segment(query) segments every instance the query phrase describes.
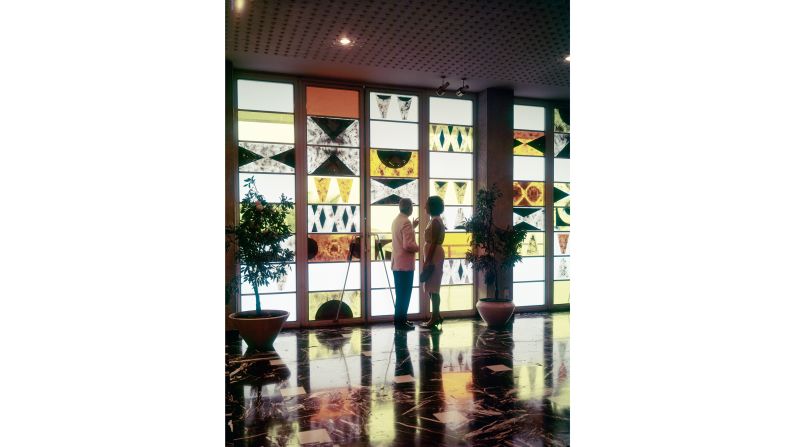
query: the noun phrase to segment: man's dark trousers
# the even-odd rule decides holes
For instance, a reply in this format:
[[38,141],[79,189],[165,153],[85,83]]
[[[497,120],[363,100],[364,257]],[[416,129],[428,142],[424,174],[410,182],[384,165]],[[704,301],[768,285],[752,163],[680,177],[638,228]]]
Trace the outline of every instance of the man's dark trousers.
[[407,313],[410,301],[414,274],[413,269],[412,271],[393,271],[395,287],[396,302],[395,303],[395,325],[407,321]]

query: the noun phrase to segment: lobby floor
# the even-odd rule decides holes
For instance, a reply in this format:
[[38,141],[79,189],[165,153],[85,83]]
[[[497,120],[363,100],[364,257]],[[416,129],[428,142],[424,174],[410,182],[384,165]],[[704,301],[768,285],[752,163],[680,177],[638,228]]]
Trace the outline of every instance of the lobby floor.
[[569,317],[567,313],[517,315],[511,329],[501,332],[487,329],[480,319],[445,320],[441,334],[418,330],[396,334],[391,324],[329,329],[293,330],[280,334],[271,353],[246,352],[246,344],[236,337],[227,341],[226,370],[227,384],[226,401],[227,445],[256,446],[344,446],[453,446],[468,445],[509,446],[569,446]]

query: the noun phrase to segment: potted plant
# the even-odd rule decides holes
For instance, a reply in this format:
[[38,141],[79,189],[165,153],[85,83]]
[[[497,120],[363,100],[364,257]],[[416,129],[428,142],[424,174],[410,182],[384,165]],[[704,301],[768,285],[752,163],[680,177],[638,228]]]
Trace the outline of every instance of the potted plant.
[[[498,198],[502,196],[502,192],[494,184],[489,188],[480,189],[477,193],[473,214],[471,218],[465,221],[465,230],[471,234],[469,249],[466,254],[466,261],[472,265],[474,270],[484,274],[487,292],[487,297],[479,300],[476,306],[483,320],[491,327],[502,327],[511,317],[515,308],[510,298],[501,298],[500,293],[500,278],[504,269],[511,268],[522,259],[519,254],[519,248],[527,232],[527,229],[515,228],[511,225],[501,228],[494,224],[493,217],[493,208]],[[494,295],[488,295],[493,284]]]
[[236,250],[236,259],[240,266],[240,273],[227,288],[227,298],[237,295],[241,278],[252,285],[255,294],[256,310],[233,313],[230,317],[241,336],[248,345],[260,350],[272,350],[272,344],[289,315],[285,310],[262,310],[259,291],[260,288],[280,279],[287,274],[288,263],[294,260],[295,253],[283,244],[292,234],[287,221],[288,212],[295,206],[282,194],[279,202],[267,202],[257,190],[254,177],[243,180],[247,191],[241,202],[240,224],[226,227],[226,250]]

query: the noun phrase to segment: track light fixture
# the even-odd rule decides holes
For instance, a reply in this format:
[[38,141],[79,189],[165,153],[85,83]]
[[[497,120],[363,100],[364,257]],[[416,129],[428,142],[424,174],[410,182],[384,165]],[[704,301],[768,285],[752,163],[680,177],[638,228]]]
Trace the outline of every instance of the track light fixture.
[[449,86],[449,81],[445,81],[446,77],[447,76],[443,75],[441,76],[442,80],[442,84],[437,88],[436,92],[437,96],[444,96],[446,92],[446,90]]
[[465,82],[467,78],[462,78],[462,84],[460,88],[455,92],[456,96],[460,97],[464,95],[469,87],[469,86],[465,84]]

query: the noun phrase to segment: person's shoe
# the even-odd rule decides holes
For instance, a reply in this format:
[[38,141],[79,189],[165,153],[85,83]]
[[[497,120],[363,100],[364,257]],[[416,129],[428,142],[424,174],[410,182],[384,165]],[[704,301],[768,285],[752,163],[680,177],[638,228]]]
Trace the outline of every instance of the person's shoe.
[[398,331],[410,331],[415,329],[413,325],[407,322],[400,322],[395,324],[395,330]]
[[440,315],[437,319],[432,318],[428,321],[420,324],[421,329],[422,328],[427,329],[434,331],[441,331],[440,327],[443,321],[443,319]]

